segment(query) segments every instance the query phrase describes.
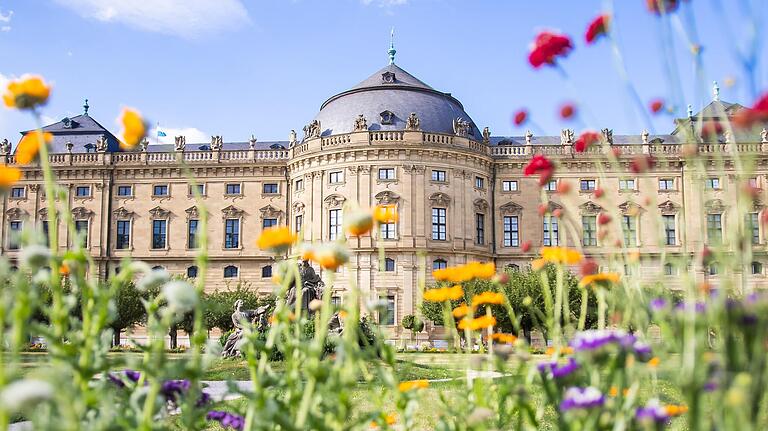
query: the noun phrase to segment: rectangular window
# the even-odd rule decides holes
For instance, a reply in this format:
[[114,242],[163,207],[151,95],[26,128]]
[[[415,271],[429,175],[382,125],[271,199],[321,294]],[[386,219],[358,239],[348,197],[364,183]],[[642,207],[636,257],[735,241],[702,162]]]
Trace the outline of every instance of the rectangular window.
[[332,241],[338,239],[342,233],[342,213],[341,209],[331,209],[329,212],[329,239]]
[[204,196],[205,196],[205,184],[197,184],[193,187],[191,184],[189,190],[189,194],[190,196],[194,196],[195,187],[199,195]]
[[582,245],[586,247],[587,246],[597,246],[597,217],[593,215],[587,216],[582,216]]
[[758,189],[759,187],[758,177],[751,177],[750,179],[749,177],[748,183],[751,188]]
[[557,190],[557,181],[555,180],[550,180],[544,187],[545,191],[550,191],[552,192]]
[[386,301],[387,305],[386,310],[386,315],[380,319],[380,324],[386,325],[390,325],[390,326],[395,324],[395,296],[386,296]]
[[295,216],[295,232],[299,233],[300,232],[301,232],[303,225],[303,215],[299,215]]
[[396,239],[395,230],[395,223],[380,223],[380,239]]
[[294,187],[296,191],[300,191],[304,189],[304,186],[303,179],[296,179],[294,183]]
[[75,223],[75,230],[78,237],[80,241],[81,247],[86,248],[88,247],[88,230],[89,222],[86,220],[76,220]]
[[669,178],[663,178],[659,179],[659,190],[674,190],[674,180]]
[[619,190],[622,191],[631,191],[635,190],[635,179],[620,179],[619,182]]
[[240,219],[225,219],[225,240],[224,247],[230,249],[239,248]]
[[262,222],[262,227],[264,228],[268,228],[276,226],[278,221],[276,218],[264,218]]
[[722,214],[707,214],[707,239],[709,244],[713,245],[717,245],[722,243]]
[[152,220],[152,249],[165,249],[167,244],[167,220]]
[[746,215],[745,226],[750,235],[752,244],[760,244],[760,240],[759,223],[758,213],[754,212]]
[[476,177],[475,180],[475,187],[479,189],[484,189],[484,178],[480,177]]
[[596,180],[592,179],[584,179],[580,180],[580,190],[583,191],[594,191],[596,188]]
[[502,191],[506,192],[517,191],[518,191],[518,182],[514,180],[504,180],[506,181],[502,181]]
[[394,180],[395,178],[395,169],[393,168],[380,168],[378,171],[378,178],[381,180]]
[[559,235],[558,220],[555,216],[545,215],[543,219],[543,246],[559,246]]
[[667,276],[671,276],[678,275],[678,268],[673,265],[670,263],[666,263],[664,266],[664,274]]
[[342,298],[338,296],[332,296],[331,299],[331,304],[334,306],[340,306],[342,303]]
[[519,247],[519,221],[518,216],[503,216],[503,246],[508,247]]
[[134,195],[133,194],[133,186],[129,185],[122,185],[117,187],[117,195],[121,197],[125,197]]
[[42,223],[43,238],[45,246],[50,246],[49,231],[49,225],[47,220],[43,220]]
[[625,215],[622,218],[622,229],[624,237],[624,243],[626,247],[637,247],[637,217],[633,216]]
[[721,188],[720,181],[721,180],[717,177],[710,177],[705,180],[705,188],[708,189],[714,189],[716,190]]
[[75,192],[75,196],[78,197],[89,197],[91,194],[91,190],[90,186],[77,186]]
[[9,223],[8,246],[8,250],[18,250],[20,247],[20,239],[22,228],[22,221],[11,221]]
[[676,215],[662,215],[664,231],[665,244],[672,246],[677,245],[676,236]]
[[263,193],[268,194],[277,194],[278,192],[278,184],[274,183],[267,183],[263,184]]
[[343,171],[334,171],[329,173],[329,183],[342,183],[344,180]]
[[168,196],[169,194],[169,186],[167,185],[155,185],[153,188],[153,196]]
[[128,220],[118,220],[117,223],[116,244],[116,248],[121,250],[130,248],[130,228],[131,222]]
[[481,213],[476,213],[476,245],[484,245],[485,240],[484,233],[485,215]]
[[239,183],[227,183],[225,186],[225,194],[228,195],[240,195],[241,193],[241,184]]
[[439,240],[444,241],[447,239],[446,232],[446,208],[432,208],[432,240]]
[[187,247],[190,249],[194,249],[198,247],[197,241],[198,219],[189,219],[188,222],[188,243]]
[[432,170],[431,175],[431,179],[432,181],[445,182],[446,180],[446,171],[442,170]]
[[13,198],[17,199],[24,198],[25,196],[25,188],[23,187],[13,187],[12,189],[11,187],[11,192],[10,197]]

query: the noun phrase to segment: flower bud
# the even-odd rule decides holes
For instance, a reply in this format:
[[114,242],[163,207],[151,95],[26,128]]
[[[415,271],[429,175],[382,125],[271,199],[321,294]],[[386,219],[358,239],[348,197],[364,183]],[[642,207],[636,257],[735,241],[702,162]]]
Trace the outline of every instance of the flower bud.
[[187,282],[179,280],[174,280],[167,283],[163,286],[162,292],[166,299],[167,300],[169,309],[179,313],[190,311],[195,307],[198,301],[198,295],[194,288]]
[[48,247],[36,244],[30,244],[22,249],[19,258],[20,262],[22,266],[31,269],[39,268],[46,265],[51,257],[51,253]]

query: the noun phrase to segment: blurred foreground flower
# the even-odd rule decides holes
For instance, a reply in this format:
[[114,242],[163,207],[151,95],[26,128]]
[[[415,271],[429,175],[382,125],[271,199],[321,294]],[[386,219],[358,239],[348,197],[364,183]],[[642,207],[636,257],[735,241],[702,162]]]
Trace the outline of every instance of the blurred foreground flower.
[[513,344],[517,339],[516,335],[511,334],[499,333],[495,333],[490,336],[491,340],[501,343],[508,344]]
[[455,283],[461,283],[475,278],[488,280],[494,277],[495,273],[495,266],[493,262],[486,263],[474,262],[470,262],[466,264],[441,269],[433,270],[433,276],[436,281],[447,281]]
[[373,213],[373,217],[376,222],[380,224],[392,223],[396,223],[399,218],[395,205],[377,205],[374,209]]
[[661,99],[655,99],[650,102],[649,107],[651,112],[655,114],[659,113],[664,107],[664,101]]
[[350,211],[350,212],[344,215],[344,223],[345,231],[351,236],[361,236],[367,234],[372,229],[374,222],[374,216],[371,211],[367,211],[360,209]]
[[619,283],[620,279],[620,275],[617,273],[596,273],[598,274],[587,275],[583,277],[579,283],[579,287],[586,287],[593,286],[591,287],[600,286],[607,288],[612,286],[611,285]]
[[17,412],[23,409],[31,410],[38,404],[52,398],[54,394],[54,389],[52,385],[45,381],[34,379],[22,379],[8,384],[0,393],[0,403],[6,411],[13,412]]
[[594,19],[588,26],[585,35],[585,39],[587,44],[591,44],[595,42],[598,38],[607,34],[611,19],[610,15],[606,14],[602,14]]
[[21,178],[21,170],[15,167],[11,167],[4,165],[0,165],[0,189],[6,189],[18,182]]
[[738,111],[734,117],[734,124],[739,127],[746,128],[750,127],[758,123],[763,123],[768,122],[768,92],[765,92],[755,103],[752,107]]
[[534,68],[538,68],[545,64],[554,65],[556,61],[557,57],[566,57],[573,47],[572,42],[568,36],[548,31],[542,31],[536,37],[531,46],[528,59],[530,63]]
[[513,122],[515,126],[519,126],[525,123],[527,119],[528,115],[528,111],[524,109],[520,109],[514,114],[513,118]]
[[[474,307],[470,306],[465,303],[462,303],[462,304],[455,308],[454,308],[452,313],[455,318],[462,318],[470,314],[474,313]],[[436,301],[439,302],[443,302],[441,301]],[[463,292],[462,290],[462,294],[463,296]]]
[[658,399],[652,397],[644,406],[637,408],[635,415],[636,420],[641,423],[647,423],[663,425],[667,423],[671,417],[682,415],[688,410],[685,406],[677,405],[662,405]]
[[595,407],[599,407],[603,405],[605,400],[603,395],[597,388],[591,387],[579,388],[581,387],[570,387],[565,393],[563,400],[560,405],[560,410],[564,412],[569,410],[578,409],[587,409]]
[[647,7],[649,11],[658,15],[675,12],[679,6],[680,0],[646,0]]
[[584,152],[592,145],[599,142],[601,138],[601,133],[594,131],[584,131],[578,138],[574,143],[573,147],[575,152]]
[[48,132],[30,131],[23,136],[16,149],[15,155],[17,163],[24,165],[31,163],[37,156],[42,145],[50,143],[53,139],[53,135]]
[[146,135],[148,127],[145,121],[141,115],[137,110],[130,108],[124,108],[120,117],[118,120],[122,127],[121,135],[122,139],[120,143],[121,148],[126,149],[133,149]]
[[539,185],[542,186],[548,183],[555,171],[555,166],[553,162],[541,154],[536,154],[526,166],[523,172],[525,176],[539,175]]
[[560,118],[566,120],[571,118],[575,115],[576,111],[576,106],[572,103],[568,102],[563,104],[560,108],[559,113]]
[[286,253],[299,237],[291,232],[290,228],[286,226],[275,226],[263,230],[257,241],[257,245],[261,250],[270,251],[276,254]]
[[401,382],[398,386],[398,390],[401,392],[407,392],[416,389],[423,389],[429,387],[429,382],[423,379],[421,380],[416,380]]
[[568,376],[579,369],[580,366],[573,357],[569,357],[565,363],[563,363],[556,361],[548,361],[539,363],[537,366],[538,371],[551,378],[560,379]]
[[485,304],[504,304],[504,295],[495,292],[487,291],[476,295],[472,299],[472,305],[477,306]]
[[437,302],[441,302],[451,300],[457,300],[463,297],[464,293],[462,286],[458,285],[450,287],[436,288],[425,290],[423,297],[424,301]]
[[42,77],[33,75],[25,75],[18,79],[10,81],[7,86],[6,91],[2,96],[4,103],[8,108],[25,109],[32,109],[39,105],[45,104],[50,96],[50,86],[46,84]]
[[162,291],[168,303],[168,307],[175,312],[182,313],[192,310],[196,305],[198,301],[198,296],[196,290],[187,282],[179,280],[172,280],[164,285]]
[[472,318],[466,317],[459,321],[458,328],[462,330],[467,329],[475,331],[493,326],[495,326],[497,322],[495,317],[491,316],[484,315],[476,318]]
[[207,413],[206,419],[219,422],[224,429],[230,428],[239,431],[243,430],[245,423],[244,417],[231,413],[223,411],[212,410]]
[[320,265],[323,269],[336,270],[343,265],[349,260],[349,254],[346,248],[336,243],[325,244],[316,248],[313,255],[313,260]]

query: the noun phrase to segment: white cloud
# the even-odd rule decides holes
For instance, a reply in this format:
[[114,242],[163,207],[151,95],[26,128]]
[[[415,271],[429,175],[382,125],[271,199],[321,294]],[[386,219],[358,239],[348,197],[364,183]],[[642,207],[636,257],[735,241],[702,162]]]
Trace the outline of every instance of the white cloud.
[[4,23],[5,25],[0,26],[0,32],[8,32],[13,28],[9,25],[8,25],[10,22],[14,12],[11,10],[4,14],[2,10],[0,10],[0,23]]
[[360,0],[365,5],[369,5],[374,4],[380,7],[388,7],[399,6],[407,4],[409,0]]
[[211,135],[201,130],[194,127],[181,128],[165,127],[158,128],[167,135],[164,137],[157,137],[157,127],[153,127],[150,131],[148,137],[150,144],[154,144],[158,143],[163,144],[173,144],[175,136],[185,136],[187,144],[191,144],[206,143],[210,142]]
[[9,32],[11,30],[11,26],[4,26],[0,27],[0,32]]
[[120,23],[139,30],[173,35],[193,39],[204,35],[237,28],[250,22],[247,11],[241,0],[75,0],[54,0],[60,4],[69,8],[85,18],[106,22]]

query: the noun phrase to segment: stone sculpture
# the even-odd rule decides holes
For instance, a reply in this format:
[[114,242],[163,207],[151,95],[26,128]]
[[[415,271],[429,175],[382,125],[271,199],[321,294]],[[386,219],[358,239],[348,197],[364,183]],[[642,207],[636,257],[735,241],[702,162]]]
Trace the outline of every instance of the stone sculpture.
[[416,113],[412,112],[409,116],[406,121],[406,130],[408,130],[415,131],[420,129],[420,121]]
[[367,131],[368,129],[367,121],[364,115],[363,114],[359,114],[357,118],[355,120],[354,127],[354,131]]
[[243,301],[239,298],[234,305],[234,311],[231,317],[236,330],[230,334],[226,341],[221,354],[224,357],[235,357],[240,356],[239,343],[242,338],[244,329],[244,321],[254,325],[261,331],[265,329],[267,325],[267,306],[263,306],[253,310],[242,310]]

